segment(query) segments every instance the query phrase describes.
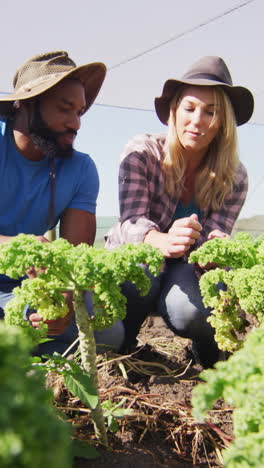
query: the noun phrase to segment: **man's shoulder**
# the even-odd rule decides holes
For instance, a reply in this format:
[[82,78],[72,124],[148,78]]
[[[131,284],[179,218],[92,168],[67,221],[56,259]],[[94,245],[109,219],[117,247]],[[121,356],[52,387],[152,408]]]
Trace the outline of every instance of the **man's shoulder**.
[[91,156],[87,153],[82,152],[74,149],[73,156],[74,157],[70,158],[72,163],[74,164],[78,163],[85,166],[95,166],[95,163]]
[[60,160],[59,163],[63,166],[64,166],[67,171],[74,171],[76,174],[76,171],[80,173],[80,175],[95,174],[98,172],[97,169],[95,162],[89,154],[78,151],[74,149],[73,156],[65,160]]
[[81,151],[74,149],[73,151],[73,155],[75,160],[84,161],[90,161],[94,162],[92,158],[88,153],[84,153]]

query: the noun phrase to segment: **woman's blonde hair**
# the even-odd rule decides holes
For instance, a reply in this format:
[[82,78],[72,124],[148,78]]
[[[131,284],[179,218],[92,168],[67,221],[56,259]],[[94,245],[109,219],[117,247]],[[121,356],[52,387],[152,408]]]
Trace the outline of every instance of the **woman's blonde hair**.
[[[237,137],[235,115],[230,101],[227,95],[220,87],[214,87],[214,94],[215,110],[211,125],[213,125],[216,118],[220,120],[220,126],[214,139],[210,144],[206,155],[199,168],[195,179],[194,200],[198,207],[203,210],[218,210],[222,206],[227,195],[232,192],[237,167],[239,163],[237,148]],[[183,85],[178,91],[171,103],[170,108],[170,114],[168,122],[168,132],[165,143],[162,167],[165,175],[166,189],[169,195],[179,198],[184,188],[186,162],[183,156],[181,144],[177,136],[176,129],[176,111],[183,91],[186,87]]]

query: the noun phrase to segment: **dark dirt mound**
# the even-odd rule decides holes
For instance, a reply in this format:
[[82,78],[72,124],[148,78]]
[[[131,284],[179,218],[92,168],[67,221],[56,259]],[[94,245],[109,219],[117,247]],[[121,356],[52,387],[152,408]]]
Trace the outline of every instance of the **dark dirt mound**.
[[191,415],[191,395],[192,389],[200,379],[201,366],[193,362],[190,350],[190,341],[175,336],[159,317],[149,317],[145,323],[139,337],[139,342],[135,352],[128,356],[106,356],[99,358],[98,367],[101,399],[117,403],[122,400],[122,408],[130,408],[133,412],[119,421],[119,429],[115,434],[109,432],[109,450],[99,447],[93,435],[93,430],[87,409],[82,411],[82,403],[77,399],[65,398],[65,412],[72,420],[78,438],[89,441],[95,446],[101,455],[96,460],[75,459],[74,468],[141,468],[176,467],[180,468],[197,467],[208,467],[213,468],[222,467],[221,450],[232,438],[231,410],[219,402],[210,414],[210,424],[199,424]]

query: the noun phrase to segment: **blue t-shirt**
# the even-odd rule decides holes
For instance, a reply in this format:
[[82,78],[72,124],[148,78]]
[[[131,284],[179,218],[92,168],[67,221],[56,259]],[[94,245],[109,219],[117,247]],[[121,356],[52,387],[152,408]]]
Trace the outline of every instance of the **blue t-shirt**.
[[[49,178],[50,168],[50,162],[48,156],[39,161],[32,161],[25,158],[17,151],[13,137],[12,124],[0,120],[0,235],[15,236],[21,233],[39,235],[44,235],[48,228],[48,210],[50,199],[50,182]],[[81,209],[95,214],[99,185],[98,173],[94,162],[88,155],[74,150],[73,155],[65,159],[55,158],[55,195],[54,199],[55,225],[56,225],[64,211],[69,208]],[[0,275],[0,282],[9,279],[4,275]]]
[[[20,233],[42,235],[48,230],[48,210],[50,199],[50,182],[49,178],[50,162],[48,156],[39,161],[32,161],[25,158],[17,151],[14,141],[12,127],[9,122],[0,121],[0,235],[14,236]],[[88,155],[74,150],[73,155],[65,159],[55,158],[55,168],[56,172],[54,209],[56,225],[65,209],[73,208],[95,213],[96,209],[96,203],[99,187],[98,173],[94,162]]]

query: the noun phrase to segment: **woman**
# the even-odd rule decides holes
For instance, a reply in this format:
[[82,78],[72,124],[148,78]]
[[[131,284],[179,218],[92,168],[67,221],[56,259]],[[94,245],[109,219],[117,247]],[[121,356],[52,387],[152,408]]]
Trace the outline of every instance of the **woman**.
[[127,145],[122,156],[119,175],[120,223],[108,233],[106,248],[113,248],[123,243],[145,242],[161,249],[165,258],[165,268],[160,277],[152,280],[152,287],[148,296],[142,298],[132,284],[124,284],[123,291],[128,300],[127,316],[124,322],[126,330],[126,346],[132,344],[145,317],[156,309],[173,331],[180,336],[192,339],[201,364],[205,367],[211,367],[219,358],[219,352],[215,342],[213,329],[206,320],[210,311],[203,306],[195,267],[186,262],[189,252],[211,238],[229,235],[243,205],[247,191],[247,174],[245,168],[238,160],[236,126],[246,123],[252,115],[254,104],[252,93],[246,88],[233,86],[229,71],[224,61],[218,57],[204,57],[189,69],[182,79],[169,79],[165,83],[161,97],[155,99],[156,112],[161,122],[168,126],[167,135],[143,135],[136,138]]

